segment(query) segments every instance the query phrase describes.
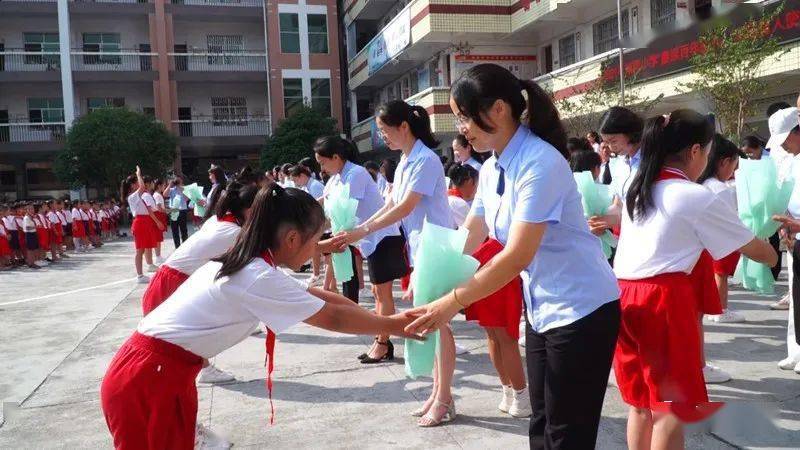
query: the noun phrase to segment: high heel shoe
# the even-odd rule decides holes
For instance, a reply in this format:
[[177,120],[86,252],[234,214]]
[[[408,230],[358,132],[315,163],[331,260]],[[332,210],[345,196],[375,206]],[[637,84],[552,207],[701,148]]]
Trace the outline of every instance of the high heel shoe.
[[[358,356],[359,361],[360,360],[363,360],[368,357],[368,353],[362,353],[362,354]],[[375,336],[374,341],[378,341],[378,337],[376,337]]]
[[375,341],[379,345],[387,346],[387,352],[382,356],[378,358],[372,358],[368,356],[360,361],[363,364],[373,364],[378,363],[384,361],[390,361],[394,359],[394,347],[391,341],[387,340],[386,342]]
[[[435,427],[445,423],[450,422],[455,419],[457,415],[456,413],[454,399],[449,404],[439,401],[437,398],[427,413],[421,417],[417,424],[420,427]],[[445,407],[448,409],[439,420],[435,419],[433,412],[441,407]],[[428,419],[427,423],[422,422],[423,419]]]

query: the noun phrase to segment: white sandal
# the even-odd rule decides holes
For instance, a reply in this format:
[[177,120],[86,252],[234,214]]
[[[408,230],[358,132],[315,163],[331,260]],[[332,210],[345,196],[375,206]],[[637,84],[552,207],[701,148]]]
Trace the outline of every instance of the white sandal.
[[[435,427],[445,423],[450,422],[456,418],[456,413],[454,399],[448,404],[441,402],[437,399],[425,415],[421,417],[421,419],[426,418],[430,421],[428,424],[423,424],[418,421],[417,425],[424,428],[429,427]],[[447,410],[443,416],[438,421],[432,416],[431,411],[437,409],[442,406],[446,406]]]

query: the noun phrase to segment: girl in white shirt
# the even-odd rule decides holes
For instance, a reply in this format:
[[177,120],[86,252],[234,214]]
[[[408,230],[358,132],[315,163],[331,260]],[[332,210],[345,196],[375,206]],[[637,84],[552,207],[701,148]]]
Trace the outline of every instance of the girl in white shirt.
[[149,283],[149,278],[143,274],[142,261],[143,257],[151,270],[155,271],[152,258],[152,250],[156,247],[159,230],[163,230],[163,224],[154,216],[155,206],[153,199],[146,191],[147,185],[139,167],[137,166],[135,175],[130,176],[123,182],[123,192],[127,198],[129,209],[134,218],[131,229],[134,239],[136,252],[135,257],[135,265],[139,283]]
[[233,247],[221,257],[202,266],[165,302],[141,321],[132,337],[121,347],[104,376],[100,392],[103,411],[116,448],[193,448],[198,401],[195,380],[204,359],[208,359],[244,340],[262,321],[268,329],[267,344],[268,365],[267,383],[271,399],[271,372],[273,365],[275,335],[300,322],[333,331],[356,334],[388,334],[411,337],[402,330],[411,320],[401,314],[389,317],[375,315],[362,309],[344,297],[309,287],[277,267],[282,265],[297,271],[312,255],[322,233],[325,219],[322,208],[310,195],[297,189],[284,189],[276,184],[258,191],[251,213]]
[[161,255],[161,250],[164,232],[168,223],[168,217],[166,211],[166,206],[164,198],[161,193],[166,186],[166,183],[160,179],[155,179],[149,187],[149,194],[152,196],[155,207],[154,215],[164,226],[157,234],[157,245],[154,250],[155,254],[155,264],[162,264],[164,260]]
[[714,130],[704,116],[692,110],[677,110],[667,116],[658,116],[647,121],[643,135],[641,165],[627,192],[615,262],[615,271],[621,287],[622,320],[614,363],[614,370],[623,400],[630,405],[628,421],[628,447],[632,448],[683,448],[683,422],[705,418],[716,410],[721,404],[709,403],[700,362],[701,342],[697,318],[702,305],[718,296],[712,277],[713,270],[711,258],[701,256],[706,249],[714,259],[722,259],[737,249],[753,260],[774,266],[778,256],[769,244],[756,238],[741,222],[733,208],[706,188],[695,183],[705,167]]

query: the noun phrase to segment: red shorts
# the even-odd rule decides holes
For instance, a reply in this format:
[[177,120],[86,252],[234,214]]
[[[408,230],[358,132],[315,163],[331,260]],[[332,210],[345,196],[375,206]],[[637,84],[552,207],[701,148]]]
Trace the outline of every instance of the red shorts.
[[102,219],[101,224],[101,230],[104,232],[106,232],[110,230],[110,226],[109,221],[108,219]]
[[95,236],[96,233],[94,228],[94,224],[92,220],[87,220],[89,221],[82,221],[84,228],[86,231],[88,236],[93,237],[91,236]]
[[714,260],[713,262],[714,274],[722,276],[733,276],[737,267],[741,255],[739,251],[735,251],[727,256],[719,260]]
[[164,264],[162,264],[150,282],[142,298],[142,303],[143,315],[146,315],[157,307],[173,294],[181,284],[183,284],[190,276]]
[[[523,301],[521,278],[518,276],[494,293],[472,304],[465,311],[467,321],[477,321],[483,328],[492,327],[504,328],[510,336],[516,340],[519,339],[519,326]],[[502,244],[493,239],[488,239],[471,255],[479,261],[482,267],[504,248]]]
[[50,233],[49,229],[45,228],[36,228],[36,231],[39,243],[39,248],[42,250],[46,250],[50,248]]
[[668,273],[640,280],[619,280],[621,291],[621,325],[613,365],[620,392],[624,401],[637,408],[661,409],[669,406],[663,402],[693,406],[709,402],[701,366],[701,344],[696,292],[688,275],[681,273]]
[[72,234],[73,238],[83,238],[87,237],[86,231],[84,227],[84,222],[80,220],[73,220],[72,225]]
[[12,255],[12,251],[9,243],[9,239],[7,236],[3,235],[4,236],[0,236],[0,256],[8,256]]
[[131,226],[131,231],[134,237],[135,247],[137,249],[152,249],[157,247],[158,243],[158,237],[159,231],[153,220],[148,215],[136,215]]
[[56,244],[60,246],[63,244],[64,230],[63,226],[60,222],[54,224],[52,229],[54,233],[53,232],[53,237]]
[[120,450],[159,449],[193,449],[198,403],[195,379],[202,366],[202,358],[174,344],[135,332],[123,345],[113,359],[103,379],[100,391],[102,409],[116,449]]

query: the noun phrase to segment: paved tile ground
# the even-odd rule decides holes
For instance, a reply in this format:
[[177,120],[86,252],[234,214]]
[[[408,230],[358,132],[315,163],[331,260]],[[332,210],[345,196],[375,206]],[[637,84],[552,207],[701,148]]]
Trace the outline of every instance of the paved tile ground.
[[[200,388],[200,419],[235,443],[237,448],[307,448],[344,449],[402,448],[525,448],[527,421],[510,418],[496,410],[500,390],[486,351],[482,330],[460,318],[454,322],[455,338],[471,352],[458,358],[454,386],[459,417],[450,425],[434,429],[418,429],[409,413],[428,395],[429,380],[407,380],[403,373],[402,346],[398,346],[399,357],[395,362],[370,366],[360,365],[355,357],[367,348],[372,337],[341,335],[299,325],[278,337],[274,395],[277,413],[275,426],[268,426],[269,406],[265,397],[263,336],[251,337],[216,358],[215,365],[237,374],[237,382],[222,386]],[[107,363],[141,318],[140,299],[144,287],[133,282],[131,241],[118,241],[38,272],[28,270],[0,273],[0,397],[4,403],[0,449],[108,448],[112,445],[99,407],[98,388]],[[745,324],[707,325],[706,349],[711,361],[734,374],[734,381],[709,387],[712,399],[730,402],[714,421],[693,426],[687,439],[687,448],[710,449],[747,448],[800,448],[800,374],[778,370],[775,363],[784,356],[787,313],[765,308],[775,297],[759,297],[733,289],[732,305],[749,319]],[[613,383],[608,387],[597,447],[603,449],[625,448],[625,408]],[[778,287],[778,295],[786,292],[785,280]]]

